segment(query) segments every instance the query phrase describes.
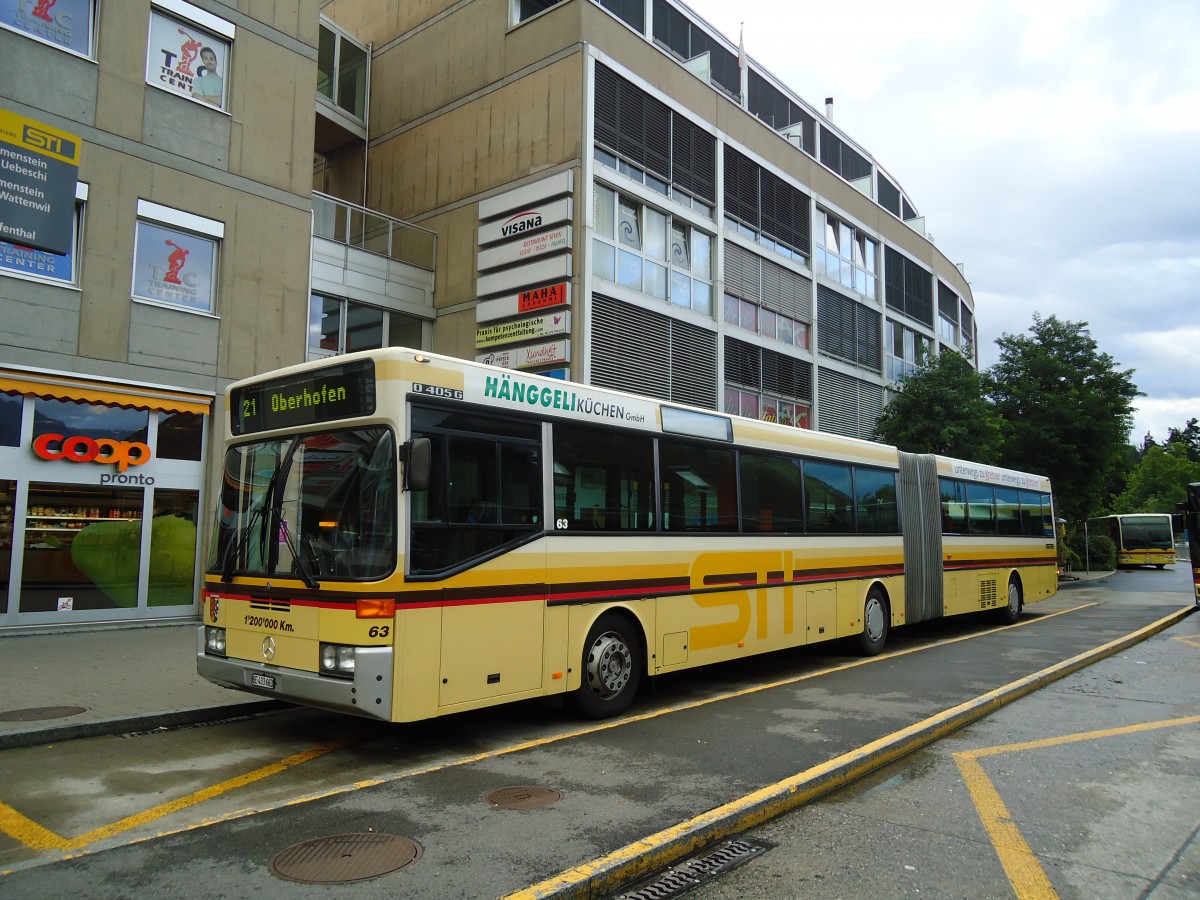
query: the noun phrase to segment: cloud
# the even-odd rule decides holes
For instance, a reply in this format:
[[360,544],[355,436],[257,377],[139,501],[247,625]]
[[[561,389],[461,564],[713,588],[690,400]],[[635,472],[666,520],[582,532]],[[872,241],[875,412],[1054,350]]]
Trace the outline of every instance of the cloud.
[[860,0],[851,11],[836,4],[795,4],[793,0],[686,0],[691,7],[735,42],[743,21],[747,53],[818,110],[833,95],[833,121],[877,160],[910,196],[943,254],[963,266],[976,302],[982,364],[994,362],[996,337],[1029,330],[1034,312],[1086,323],[1101,352],[1111,355],[1143,391],[1132,440],[1149,430],[1159,437],[1200,414],[1200,370],[1190,357],[1197,348],[1197,286],[1200,282],[1200,202],[1192,185],[1200,151],[1200,5],[1191,0],[1157,0],[1134,7],[1116,0],[908,0]]

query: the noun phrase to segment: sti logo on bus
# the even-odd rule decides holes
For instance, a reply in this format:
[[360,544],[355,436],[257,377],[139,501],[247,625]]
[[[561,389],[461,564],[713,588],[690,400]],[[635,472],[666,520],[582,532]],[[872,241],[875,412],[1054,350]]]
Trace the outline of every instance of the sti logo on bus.
[[512,237],[541,226],[543,222],[543,218],[541,214],[535,211],[527,211],[516,214],[501,226],[501,237]]

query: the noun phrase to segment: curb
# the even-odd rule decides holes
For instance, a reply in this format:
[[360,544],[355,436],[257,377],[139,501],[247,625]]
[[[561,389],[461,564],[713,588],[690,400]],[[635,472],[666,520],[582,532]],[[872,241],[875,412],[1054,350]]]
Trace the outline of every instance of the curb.
[[0,733],[0,750],[33,746],[89,737],[124,734],[132,732],[199,724],[252,715],[292,707],[292,704],[276,700],[246,702],[222,706],[143,714],[98,721],[62,725],[32,730]]
[[783,815],[900,758],[1040,688],[1132,646],[1173,625],[1198,609],[1189,605],[1137,631],[963,703],[812,768],[657,833],[508,896],[501,900],[540,900],[546,898],[579,900],[606,896],[707,847]]

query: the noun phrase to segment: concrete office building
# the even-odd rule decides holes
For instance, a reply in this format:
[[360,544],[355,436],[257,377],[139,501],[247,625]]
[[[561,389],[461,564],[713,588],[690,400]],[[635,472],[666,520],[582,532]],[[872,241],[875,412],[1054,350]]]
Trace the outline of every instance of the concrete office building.
[[892,381],[938,347],[974,346],[973,298],[963,275],[924,234],[924,222],[896,179],[818,109],[797,96],[681,3],[670,0],[331,0],[322,13],[371,52],[370,103],[365,133],[322,159],[318,186],[438,233],[435,351],[857,437],[868,437]]

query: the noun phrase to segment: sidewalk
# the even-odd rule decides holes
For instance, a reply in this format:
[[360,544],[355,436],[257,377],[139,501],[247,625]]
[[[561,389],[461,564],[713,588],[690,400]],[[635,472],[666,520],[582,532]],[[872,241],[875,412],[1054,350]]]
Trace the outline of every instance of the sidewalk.
[[0,637],[0,749],[185,724],[272,709],[280,705],[277,701],[256,699],[251,694],[225,689],[207,682],[196,673],[197,622],[175,624],[133,624],[72,631],[33,633]]
[[[0,749],[194,723],[279,708],[285,704],[210,684],[196,673],[197,623],[190,621],[184,623],[99,626],[92,629],[0,636]],[[1058,582],[1062,590],[1110,576],[1113,572],[1073,573]]]

